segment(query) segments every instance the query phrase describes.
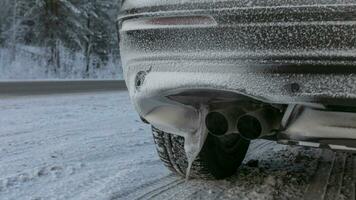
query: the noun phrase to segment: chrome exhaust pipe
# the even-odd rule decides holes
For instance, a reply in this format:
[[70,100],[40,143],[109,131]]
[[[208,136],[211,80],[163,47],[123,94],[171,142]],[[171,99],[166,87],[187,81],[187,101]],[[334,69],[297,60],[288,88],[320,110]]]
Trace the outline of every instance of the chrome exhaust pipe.
[[221,109],[210,112],[206,117],[205,122],[207,129],[209,132],[211,134],[218,137],[228,134],[236,133],[236,123],[235,123],[239,116],[241,116],[242,112],[237,109]]
[[240,135],[246,139],[251,140],[257,139],[262,137],[265,136],[272,134],[274,130],[279,128],[280,121],[281,119],[278,115],[276,111],[277,110],[272,109],[264,108],[251,112],[247,113],[238,118],[236,127]]

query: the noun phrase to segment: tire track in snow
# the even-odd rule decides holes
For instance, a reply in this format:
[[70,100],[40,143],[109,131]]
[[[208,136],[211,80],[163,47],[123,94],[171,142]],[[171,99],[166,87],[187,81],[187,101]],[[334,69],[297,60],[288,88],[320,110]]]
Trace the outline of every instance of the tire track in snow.
[[[201,181],[197,180],[192,183],[187,183],[179,189],[179,188],[172,194],[169,196],[165,198],[164,196],[159,199],[173,199],[171,200],[180,199],[197,199],[214,200],[219,199],[226,190],[230,188],[228,184],[227,186],[225,181],[214,181]],[[222,183],[221,184],[216,184],[216,182]]]
[[354,154],[343,152],[333,152],[329,150],[324,150],[319,160],[318,167],[312,179],[309,184],[304,196],[304,199],[309,200],[334,200],[338,199],[347,200],[355,200],[356,162],[356,158]]
[[355,200],[354,195],[355,197],[355,179],[354,168],[356,167],[354,164],[354,156],[351,154],[347,154],[345,153],[347,157],[346,158],[346,162],[344,168],[344,172],[342,181],[342,185],[341,189],[340,194],[338,197],[338,199],[350,199]]
[[127,199],[133,199],[145,196],[145,194],[149,193],[149,192],[158,190],[165,185],[169,185],[173,183],[177,182],[177,178],[174,174],[170,174],[163,177],[158,178],[147,182],[136,187],[122,192],[117,193],[113,193],[110,198],[110,200]]
[[183,179],[178,179],[170,183],[150,191],[142,195],[137,198],[135,198],[135,200],[152,199],[169,190],[176,186],[177,186],[184,183],[186,181]]
[[253,142],[249,149],[249,153],[253,154],[253,153],[264,150],[265,149],[269,147],[271,147],[272,144],[276,142],[267,140],[263,141],[265,140],[261,140],[257,142],[255,140],[254,144]]
[[324,199],[326,192],[327,186],[333,167],[335,159],[335,153],[331,151],[327,150],[323,150],[323,151],[320,157],[318,166],[317,170],[308,187],[306,191],[306,193],[304,197],[305,200],[320,200]]
[[335,200],[338,196],[340,193],[342,185],[343,176],[344,176],[346,160],[346,156],[344,153],[338,152],[337,152],[335,156],[334,166],[333,166],[330,177],[328,183],[325,198],[325,200]]
[[226,185],[226,181],[215,181],[193,180],[186,181],[182,181],[175,185],[172,185],[156,191],[148,195],[144,195],[139,198],[139,200],[146,199],[172,200],[189,199],[199,199],[214,200],[221,196],[226,190],[226,189],[230,188],[229,185]]

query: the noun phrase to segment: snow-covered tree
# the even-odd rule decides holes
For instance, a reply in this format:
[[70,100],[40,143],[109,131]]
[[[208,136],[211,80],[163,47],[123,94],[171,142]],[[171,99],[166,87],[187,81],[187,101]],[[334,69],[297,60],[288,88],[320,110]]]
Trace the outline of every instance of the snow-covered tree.
[[55,72],[62,67],[61,58],[61,50],[65,49],[74,53],[79,53],[85,56],[85,70],[87,74],[92,69],[99,68],[107,62],[110,56],[118,57],[118,47],[117,34],[115,28],[115,21],[119,4],[118,0],[0,0],[0,47],[12,48],[16,56],[16,44],[36,46],[42,48],[47,48],[48,56],[47,67],[48,71]]
[[[107,0],[103,0],[99,1],[95,0],[83,0],[78,3],[81,8],[83,15],[82,19],[88,31],[84,43],[84,52],[86,59],[86,72],[89,73],[90,67],[92,63],[91,57],[100,59],[103,62],[107,61],[109,52],[111,54],[111,49],[116,47],[112,47],[112,40],[114,39],[111,34],[116,31],[113,30],[114,22],[107,11],[113,8],[113,1]],[[100,63],[96,61],[96,66],[99,67]]]

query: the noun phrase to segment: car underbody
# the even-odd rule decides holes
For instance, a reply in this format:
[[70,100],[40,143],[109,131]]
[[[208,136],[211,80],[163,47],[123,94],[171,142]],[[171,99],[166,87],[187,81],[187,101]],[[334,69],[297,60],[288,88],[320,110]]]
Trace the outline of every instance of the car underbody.
[[261,138],[277,141],[284,144],[300,145],[349,151],[356,151],[356,14],[356,1],[296,1],[292,3],[279,0],[271,2],[255,1],[250,4],[242,1],[207,1],[180,3],[153,1],[147,5],[137,4],[133,1],[124,3],[119,22],[123,66],[125,79],[133,102],[139,114],[143,120],[160,130],[187,138],[202,130],[216,137],[237,134],[246,140]]

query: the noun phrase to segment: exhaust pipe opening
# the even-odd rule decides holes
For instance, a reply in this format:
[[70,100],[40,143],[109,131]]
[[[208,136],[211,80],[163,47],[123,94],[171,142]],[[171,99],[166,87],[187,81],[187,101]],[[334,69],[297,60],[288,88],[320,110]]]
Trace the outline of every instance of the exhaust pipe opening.
[[210,134],[217,136],[221,136],[225,135],[228,131],[229,127],[229,125],[228,121],[224,115],[218,112],[210,112],[206,117],[205,124],[206,122],[206,126]]
[[261,136],[263,128],[260,122],[256,117],[249,115],[243,115],[238,121],[237,125],[237,129],[241,136],[245,138],[245,139],[252,140],[259,138]]
[[237,121],[237,129],[241,136],[247,139],[251,140],[260,138],[274,133],[274,130],[278,129],[280,127],[281,115],[279,111],[274,109],[268,108],[263,108],[252,112],[250,112],[240,117]]
[[252,140],[260,138],[274,133],[274,129],[275,130],[279,128],[281,119],[279,111],[275,109],[269,108],[263,108],[246,113],[236,108],[232,107],[213,111],[208,114],[205,119],[205,123],[206,127],[210,134],[217,136],[223,136],[227,134],[231,134],[238,133],[244,138],[248,140]]

